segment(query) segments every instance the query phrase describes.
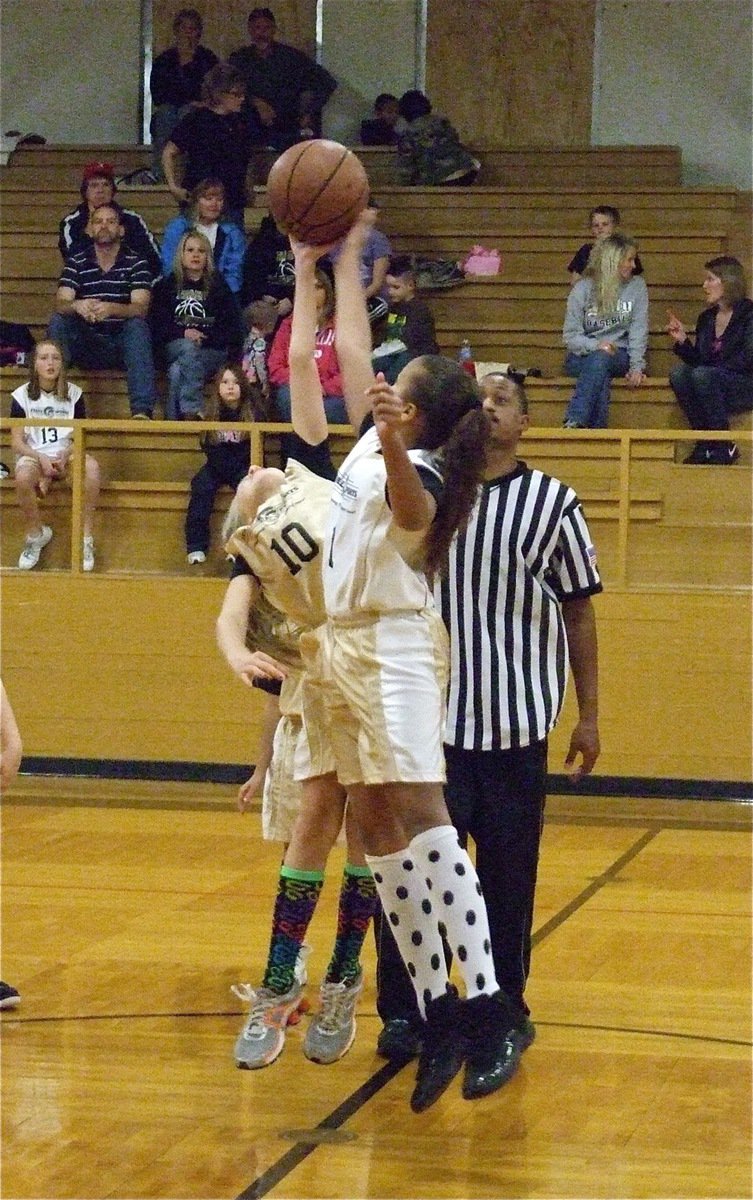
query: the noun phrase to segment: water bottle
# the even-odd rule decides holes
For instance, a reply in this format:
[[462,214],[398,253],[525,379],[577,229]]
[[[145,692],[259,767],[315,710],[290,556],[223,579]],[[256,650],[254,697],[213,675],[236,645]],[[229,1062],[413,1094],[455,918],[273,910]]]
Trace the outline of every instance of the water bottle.
[[458,355],[458,362],[462,369],[476,379],[476,368],[470,343],[468,339],[463,339]]

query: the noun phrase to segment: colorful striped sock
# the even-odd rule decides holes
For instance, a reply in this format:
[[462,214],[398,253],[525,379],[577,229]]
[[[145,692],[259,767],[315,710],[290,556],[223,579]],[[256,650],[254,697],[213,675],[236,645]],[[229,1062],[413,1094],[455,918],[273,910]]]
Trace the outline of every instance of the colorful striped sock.
[[326,975],[326,983],[352,982],[358,974],[360,967],[360,954],[370,921],[373,916],[377,902],[377,893],[372,873],[368,867],[361,867],[345,863],[340,892],[337,935],[331,960]]
[[285,994],[293,986],[295,964],[323,887],[324,873],[319,871],[302,871],[282,865],[280,872],[267,964],[263,986],[279,994]]

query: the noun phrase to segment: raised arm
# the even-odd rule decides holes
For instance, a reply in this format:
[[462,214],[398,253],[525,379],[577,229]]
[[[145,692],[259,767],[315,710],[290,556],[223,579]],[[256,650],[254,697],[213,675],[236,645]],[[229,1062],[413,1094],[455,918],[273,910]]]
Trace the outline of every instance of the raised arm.
[[294,255],[296,278],[288,358],[290,374],[291,418],[294,431],[302,440],[311,445],[319,445],[327,438],[328,430],[321,383],[315,357],[317,318],[316,292],[315,287],[317,261],[325,251],[324,247],[310,246],[290,239]]
[[366,414],[371,410],[371,400],[366,394],[367,389],[374,385],[375,377],[371,361],[372,341],[364,291],[360,276],[360,266],[363,246],[376,218],[375,210],[365,209],[346,237],[334,267],[336,301],[335,346],[343,377],[344,395],[350,421],[358,433]]

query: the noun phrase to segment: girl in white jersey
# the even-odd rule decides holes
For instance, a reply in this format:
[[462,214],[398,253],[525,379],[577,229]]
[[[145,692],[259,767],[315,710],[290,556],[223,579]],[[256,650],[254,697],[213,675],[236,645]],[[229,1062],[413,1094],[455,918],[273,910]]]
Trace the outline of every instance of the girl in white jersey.
[[[301,1004],[306,947],[302,943],[323,885],[326,860],[342,825],[346,794],[336,780],[330,751],[315,711],[320,705],[314,693],[304,697],[305,681],[297,648],[283,660],[255,637],[253,651],[246,648],[247,617],[261,599],[286,617],[316,658],[317,628],[325,622],[320,554],[334,475],[327,447],[327,424],[314,353],[315,300],[314,275],[317,258],[327,250],[293,245],[296,261],[296,289],[290,357],[293,426],[300,433],[297,417],[302,392],[318,399],[318,410],[307,422],[300,448],[301,463],[290,458],[285,472],[253,466],[238,490],[226,523],[229,551],[237,560],[218,623],[218,641],[229,663],[244,682],[281,683],[280,707],[284,717],[275,746],[276,765],[294,765],[302,783],[299,814],[292,828],[280,831],[288,843],[280,875],[267,963],[261,987],[241,986],[236,993],[250,1002],[251,1012],[235,1044],[235,1060],[240,1067],[257,1068],[271,1064],[283,1050],[285,1027]],[[305,1034],[304,1054],[318,1063],[334,1062],[350,1049],[355,1033],[355,1005],[363,983],[359,955],[376,902],[374,883],[355,829],[348,829],[348,853],[340,893],[337,940],[321,991],[321,1006]],[[278,797],[265,796],[265,813],[270,801],[280,797],[289,808],[289,797],[279,771],[274,774]],[[301,706],[308,703],[307,738],[301,729]]]
[[[18,563],[19,569],[30,570],[38,564],[42,550],[53,537],[53,530],[41,521],[39,499],[46,495],[53,481],[65,478],[73,449],[73,427],[49,426],[14,427],[11,434],[11,447],[16,456],[15,475],[16,494],[23,516],[26,538]],[[61,347],[49,338],[37,344],[30,358],[28,382],[12,393],[11,417],[74,419],[86,417],[81,388],[67,381]],[[94,566],[93,518],[100,490],[100,469],[95,459],[87,453],[85,460],[83,519],[83,570],[92,571]]]
[[[469,1098],[495,1091],[515,1069],[511,1008],[495,980],[485,905],[472,862],[460,845],[444,804],[442,732],[448,657],[447,636],[423,570],[440,570],[453,534],[470,513],[482,475],[487,426],[477,385],[451,361],[433,355],[411,361],[393,387],[371,372],[369,328],[353,238],[338,259],[336,343],[356,429],[371,408],[375,426],[363,435],[338,472],[324,559],[324,593],[328,617],[324,672],[330,736],[340,782],[346,786],[385,913],[412,978],[425,1024],[412,1107],[419,1112],[434,1102],[465,1063],[464,1095]],[[466,997],[460,1001],[448,982],[443,939],[447,940],[464,978]]]

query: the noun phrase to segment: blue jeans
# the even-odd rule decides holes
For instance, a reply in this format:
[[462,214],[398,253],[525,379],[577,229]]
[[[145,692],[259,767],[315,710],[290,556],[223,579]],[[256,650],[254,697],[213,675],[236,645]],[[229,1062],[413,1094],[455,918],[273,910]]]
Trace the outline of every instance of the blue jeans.
[[202,346],[187,338],[180,338],[168,342],[165,347],[165,355],[168,366],[168,393],[165,412],[165,420],[194,419],[202,412],[204,397],[204,385],[216,372],[227,356],[223,351]]
[[76,313],[56,314],[52,316],[48,328],[48,336],[60,342],[67,365],[74,364],[86,369],[125,369],[132,415],[140,412],[151,417],[155,402],[155,376],[150,332],[146,320],[140,317],[133,317],[111,324],[90,324]]
[[697,366],[681,363],[670,369],[669,381],[676,398],[687,418],[691,428],[705,430],[729,430],[729,414],[750,411],[753,407],[753,379],[729,370],[722,366],[701,365]]
[[624,348],[617,348],[614,354],[599,350],[583,355],[569,353],[565,361],[565,374],[576,378],[577,382],[565,415],[565,421],[572,421],[585,428],[607,428],[611,378],[625,376],[629,369],[629,354]]
[[[324,397],[324,406],[328,424],[338,425],[342,424],[346,425],[350,424],[344,399],[340,396],[330,395]],[[274,397],[274,407],[277,420],[289,422],[291,418],[291,410],[290,387],[286,384],[276,386]]]

